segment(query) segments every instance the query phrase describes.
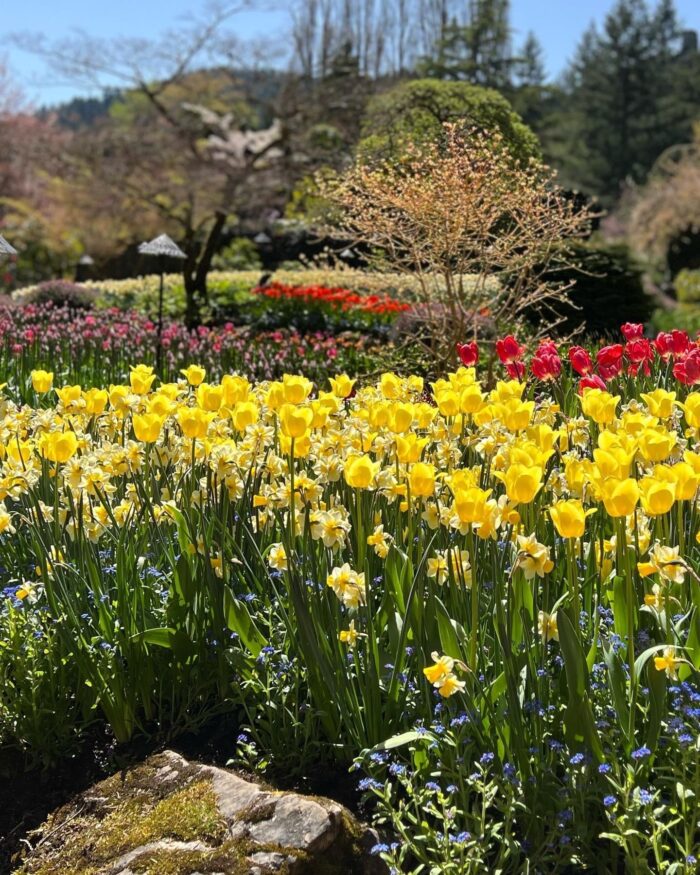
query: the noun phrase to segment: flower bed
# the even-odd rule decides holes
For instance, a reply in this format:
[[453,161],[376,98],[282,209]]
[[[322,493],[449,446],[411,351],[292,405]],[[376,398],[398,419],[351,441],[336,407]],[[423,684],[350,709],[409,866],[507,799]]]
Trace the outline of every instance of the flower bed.
[[[52,370],[63,379],[94,386],[126,379],[132,361],[155,364],[158,326],[152,320],[136,311],[106,310],[80,311],[45,305],[0,306],[0,375],[22,394],[29,383],[29,372],[36,367]],[[181,322],[166,320],[163,332],[163,377],[167,379],[192,360],[200,361],[214,379],[231,372],[239,372],[255,380],[271,379],[301,367],[314,379],[323,380],[334,370],[369,371],[376,367],[377,346],[358,334],[337,336],[324,332],[299,333],[289,329],[259,332],[249,328],[238,328],[230,323],[188,331]]]
[[[342,373],[317,386],[304,374],[257,382],[230,373],[211,381],[205,367],[192,364],[162,384],[147,365],[134,366],[124,383],[53,388],[52,374],[34,370],[25,407],[5,397],[0,410],[0,547],[5,597],[0,615],[1,739],[49,757],[72,748],[90,725],[106,722],[119,742],[143,733],[187,730],[227,708],[239,716],[238,760],[304,773],[314,765],[355,763],[379,819],[401,839],[374,849],[401,872],[565,871],[601,867],[606,871],[693,871],[698,852],[700,713],[700,513],[700,393],[692,389],[698,345],[671,335],[647,346],[633,326],[619,355],[541,345],[529,362],[515,338],[504,338],[496,348],[511,377],[486,387],[472,365],[430,383],[388,372],[364,386]],[[459,355],[476,363],[480,349],[466,344]],[[604,386],[587,384],[589,363]]]

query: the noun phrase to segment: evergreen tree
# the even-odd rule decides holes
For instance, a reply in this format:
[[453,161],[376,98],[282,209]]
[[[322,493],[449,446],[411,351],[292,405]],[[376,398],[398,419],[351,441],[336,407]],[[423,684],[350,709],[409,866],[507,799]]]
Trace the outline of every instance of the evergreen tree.
[[530,31],[513,65],[515,77],[515,84],[521,87],[542,87],[547,79],[544,64],[544,52],[541,44],[535,34]]
[[447,25],[445,32],[436,49],[436,57],[423,60],[421,71],[424,75],[434,78],[460,80],[505,91],[510,85],[514,61],[511,51],[510,6],[509,0],[469,0],[467,19],[464,25],[454,21]]
[[642,181],[660,153],[671,144],[689,137],[693,113],[679,87],[681,79],[679,27],[673,0],[662,0],[653,11],[644,0],[618,0],[606,18],[601,32],[593,25],[584,35],[564,80],[566,107],[550,120],[549,150],[563,169],[564,181],[598,195],[605,204],[615,202],[625,180]]

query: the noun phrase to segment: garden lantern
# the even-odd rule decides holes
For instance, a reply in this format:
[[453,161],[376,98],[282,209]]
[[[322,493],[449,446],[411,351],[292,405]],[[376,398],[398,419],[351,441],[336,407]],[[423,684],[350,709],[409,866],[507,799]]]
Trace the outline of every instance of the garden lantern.
[[150,241],[142,243],[138,248],[139,254],[155,257],[158,261],[160,272],[157,332],[156,369],[160,372],[162,356],[163,303],[164,295],[164,278],[166,258],[185,260],[187,256],[167,234],[163,234]]
[[83,282],[88,279],[91,271],[95,264],[94,259],[87,253],[81,256],[76,265],[75,276],[76,282]]
[[8,242],[5,238],[0,235],[0,255],[12,256],[17,255],[17,250],[12,246]]

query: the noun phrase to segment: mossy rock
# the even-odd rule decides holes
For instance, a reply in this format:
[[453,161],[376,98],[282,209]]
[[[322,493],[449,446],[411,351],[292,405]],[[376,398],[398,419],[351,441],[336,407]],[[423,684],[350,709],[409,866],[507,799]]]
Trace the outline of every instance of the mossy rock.
[[339,805],[326,799],[272,791],[223,769],[192,763],[168,751],[99,783],[56,812],[31,836],[34,849],[19,863],[14,875],[191,875],[195,873],[229,873],[236,875],[276,872],[286,875],[309,872],[325,875],[348,875],[386,871],[381,863],[367,852],[376,837]]

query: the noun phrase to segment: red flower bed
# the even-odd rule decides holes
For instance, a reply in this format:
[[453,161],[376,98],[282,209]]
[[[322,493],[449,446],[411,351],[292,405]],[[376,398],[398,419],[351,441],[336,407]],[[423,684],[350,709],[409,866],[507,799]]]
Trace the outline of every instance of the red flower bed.
[[385,295],[363,294],[342,288],[330,288],[322,286],[293,286],[280,283],[270,283],[272,284],[254,289],[254,293],[274,300],[297,301],[304,305],[327,306],[340,311],[358,311],[383,316],[401,313],[411,309],[409,305]]
[[[693,341],[685,331],[660,332],[654,339],[644,337],[644,325],[626,323],[620,328],[625,342],[606,345],[596,350],[589,350],[577,345],[570,346],[566,352],[573,373],[579,377],[579,392],[587,387],[605,389],[608,382],[620,376],[650,376],[655,365],[670,369],[677,380],[684,385],[700,385],[700,335]],[[523,379],[529,370],[538,381],[556,380],[561,373],[563,364],[557,343],[550,340],[541,341],[528,363],[526,359],[526,348],[511,335],[496,341],[495,351],[510,378]],[[464,365],[475,365],[479,359],[479,350],[476,342],[457,345],[457,354]]]

